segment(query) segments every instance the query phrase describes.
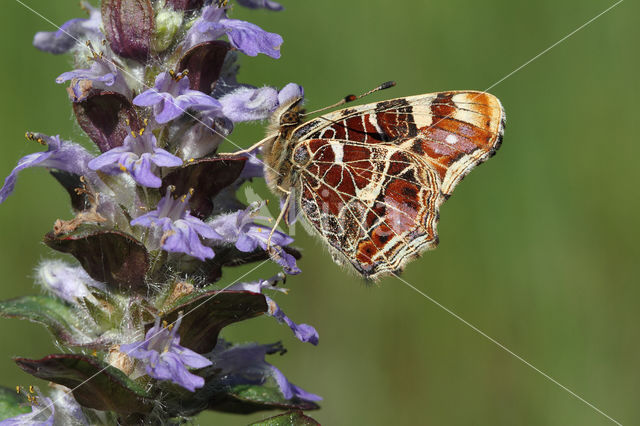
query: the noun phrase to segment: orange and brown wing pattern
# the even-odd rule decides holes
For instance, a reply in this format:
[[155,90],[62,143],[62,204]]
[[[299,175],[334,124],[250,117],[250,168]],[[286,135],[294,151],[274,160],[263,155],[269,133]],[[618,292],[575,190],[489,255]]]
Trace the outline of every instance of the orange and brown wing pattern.
[[442,183],[442,194],[450,195],[454,187],[472,168],[495,153],[501,144],[505,121],[504,109],[496,97],[485,92],[469,91],[452,91],[399,98],[337,111],[302,125],[294,132],[294,137],[301,140],[318,138],[345,140],[370,144],[386,143],[398,144],[428,162],[437,172]]
[[451,194],[454,187],[471,169],[494,153],[500,145],[504,124],[504,112],[497,98],[482,92],[445,92],[395,99],[338,111],[300,126],[294,132],[297,143],[293,158],[304,159],[298,166],[298,200],[302,211],[312,225],[330,245],[339,259],[350,264],[364,276],[374,278],[382,274],[399,272],[407,262],[425,250],[435,247],[438,241],[436,229],[439,205]]
[[298,191],[300,208],[308,221],[327,242],[338,260],[351,265],[360,273],[366,277],[374,278],[381,274],[400,271],[407,260],[437,243],[436,225],[438,200],[440,195],[437,176],[431,168],[425,167],[412,156],[397,146],[368,144],[355,142],[321,139],[311,139],[298,146],[298,150],[306,149],[311,160],[300,171]]

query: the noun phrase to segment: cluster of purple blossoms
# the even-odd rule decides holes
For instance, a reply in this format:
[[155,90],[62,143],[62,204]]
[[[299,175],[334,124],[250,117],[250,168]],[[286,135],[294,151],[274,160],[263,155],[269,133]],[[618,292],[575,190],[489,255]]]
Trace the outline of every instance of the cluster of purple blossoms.
[[[0,387],[1,424],[174,424],[208,409],[241,413],[275,409],[300,411],[316,409],[320,397],[292,384],[279,369],[267,362],[267,355],[285,352],[281,344],[233,344],[219,336],[226,325],[266,314],[287,325],[298,340],[318,345],[318,333],[311,325],[293,322],[266,292],[283,293],[285,276],[301,273],[296,261],[301,257],[289,235],[273,228],[271,219],[258,214],[264,204],[242,205],[235,196],[237,189],[263,174],[257,152],[218,156],[218,149],[237,122],[267,119],[283,102],[303,94],[301,86],[291,83],[280,89],[237,83],[238,55],[280,57],[282,37],[243,20],[230,19],[228,3],[203,0],[103,0],[100,8],[81,2],[90,18],[69,20],[56,32],[36,33],[33,45],[47,53],[73,53],[76,69],[62,73],[55,82],[65,84],[77,122],[97,148],[95,152],[60,137],[27,132],[27,138],[46,146],[47,150],[25,156],[9,174],[0,190],[0,204],[15,190],[17,174],[30,167],[44,167],[68,191],[75,216],[58,220],[43,241],[52,249],[70,255],[70,259],[45,261],[37,267],[37,281],[46,293],[0,302],[0,316],[33,320],[46,326],[64,352],[39,359],[15,358],[17,365],[28,373],[56,384],[48,397],[31,388],[20,395]],[[225,269],[269,260],[279,272],[271,278],[248,282],[223,282]],[[272,0],[236,0],[240,6],[278,11],[283,7]]]

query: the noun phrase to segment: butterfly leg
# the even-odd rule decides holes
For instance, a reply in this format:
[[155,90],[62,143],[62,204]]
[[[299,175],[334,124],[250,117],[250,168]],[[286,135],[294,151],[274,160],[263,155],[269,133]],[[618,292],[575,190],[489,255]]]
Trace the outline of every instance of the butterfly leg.
[[265,138],[254,144],[250,147],[249,148],[233,152],[225,153],[218,153],[217,155],[222,157],[226,156],[231,157],[235,157],[252,153],[252,151],[253,151],[260,147],[270,139],[271,139],[275,136],[272,135]]
[[[277,250],[273,248],[271,243],[272,237],[276,229],[279,224],[284,218],[288,208],[282,208],[280,213],[275,222],[268,237],[267,242],[267,251],[270,256],[273,260],[277,262],[277,261],[281,256]],[[287,192],[287,196],[284,203],[284,206],[288,206],[291,198],[291,192]]]

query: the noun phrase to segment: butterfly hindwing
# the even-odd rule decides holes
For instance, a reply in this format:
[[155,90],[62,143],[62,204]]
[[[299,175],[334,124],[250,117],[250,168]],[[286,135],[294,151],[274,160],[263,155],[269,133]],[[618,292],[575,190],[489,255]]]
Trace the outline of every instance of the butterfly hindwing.
[[366,276],[374,276],[381,273],[398,271],[408,259],[436,242],[437,205],[439,194],[435,172],[412,159],[412,154],[403,151],[400,147],[387,145],[372,145],[347,141],[313,139],[305,142],[305,146],[310,152],[312,160],[300,175],[299,199],[300,207],[306,218],[335,251],[341,254],[343,262],[352,264],[357,271]]

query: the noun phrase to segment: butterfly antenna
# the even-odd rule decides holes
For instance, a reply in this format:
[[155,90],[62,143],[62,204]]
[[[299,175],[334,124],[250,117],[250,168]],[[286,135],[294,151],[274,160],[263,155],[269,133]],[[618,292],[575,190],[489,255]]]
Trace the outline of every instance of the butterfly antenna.
[[393,81],[388,81],[381,84],[373,89],[366,92],[358,96],[352,94],[348,95],[335,104],[313,111],[300,115],[304,116],[313,114],[340,106],[364,97],[381,90],[387,89],[395,86],[397,84]]

